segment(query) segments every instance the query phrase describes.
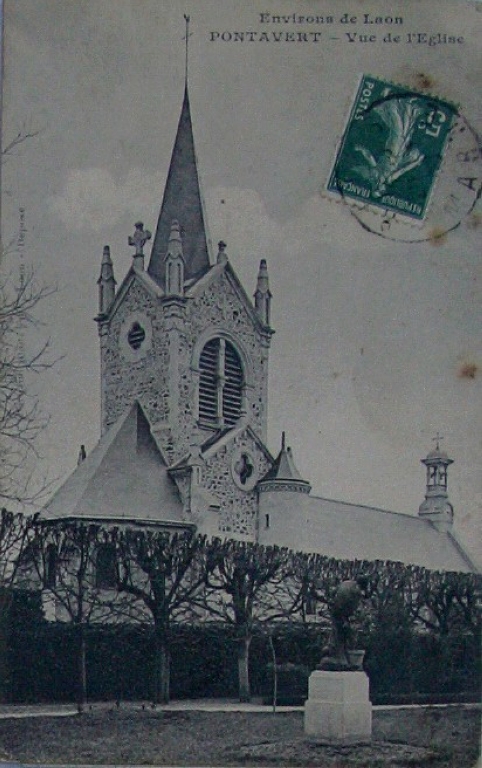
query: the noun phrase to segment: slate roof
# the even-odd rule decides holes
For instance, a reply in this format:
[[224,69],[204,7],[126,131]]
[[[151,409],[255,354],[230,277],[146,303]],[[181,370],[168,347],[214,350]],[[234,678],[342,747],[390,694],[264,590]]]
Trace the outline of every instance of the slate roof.
[[152,434],[146,417],[140,405],[136,401],[127,412],[112,425],[93,450],[60,487],[43,510],[42,516],[49,519],[54,518],[81,517],[103,520],[141,520],[145,522],[184,525],[182,516],[183,506],[175,483],[168,475],[166,464]]
[[292,452],[290,447],[286,447],[285,442],[285,433],[283,433],[282,444],[280,451],[272,466],[264,476],[261,482],[271,480],[276,480],[297,481],[309,485],[307,481],[303,479],[295,464]]
[[148,271],[149,275],[164,289],[165,275],[164,257],[167,251],[172,219],[178,219],[181,229],[185,266],[185,280],[201,277],[210,267],[210,262],[206,223],[195,150],[188,91],[186,86],[181,114],[179,122],[162,204],[152,248]]
[[389,560],[424,566],[432,570],[463,571],[474,571],[478,570],[457,539],[456,534],[437,530],[431,522],[415,516],[323,498],[310,496],[307,500],[306,524],[303,550],[317,552],[341,559]]
[[[151,431],[148,420],[139,404],[135,403],[105,434],[94,449],[67,479],[43,510],[42,516],[47,519],[67,519],[78,518],[115,523],[127,522],[188,528],[193,526],[183,518],[183,507],[176,484],[169,475],[167,465]],[[293,548],[327,555],[339,559],[391,560],[423,566],[432,570],[478,571],[453,532],[438,531],[431,522],[419,517],[320,497],[304,495],[297,533],[300,537]],[[264,480],[289,480],[305,484],[294,463],[292,455],[284,445]],[[215,452],[245,427],[234,430],[221,431],[215,434],[216,440],[208,439],[202,447],[203,454]],[[210,507],[220,506],[218,500],[203,488],[198,491]],[[295,494],[289,506],[299,503],[299,495]],[[185,466],[185,459],[170,469]]]

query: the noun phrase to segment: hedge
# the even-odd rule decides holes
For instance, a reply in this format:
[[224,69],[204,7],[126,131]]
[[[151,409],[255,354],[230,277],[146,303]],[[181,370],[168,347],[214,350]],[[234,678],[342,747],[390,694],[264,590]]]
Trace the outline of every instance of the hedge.
[[[441,639],[433,636],[401,633],[393,626],[388,633],[387,627],[373,634],[367,646],[365,671],[369,674],[372,703],[401,703],[437,701],[470,700],[480,694],[480,646],[472,636],[455,635]],[[38,600],[24,597],[15,601],[10,632],[7,642],[7,661],[8,676],[3,685],[4,697],[15,703],[38,702],[67,702],[75,700],[75,637],[72,625],[47,623],[40,617]],[[124,626],[117,627],[90,627],[87,631],[88,700],[148,700],[152,699],[153,641],[151,626]],[[172,629],[171,698],[236,697],[238,691],[236,645],[233,630],[223,625],[207,623],[196,626],[178,626]],[[274,630],[273,639],[277,664],[297,666],[302,669],[314,670],[326,638],[316,625],[290,625]],[[273,658],[269,640],[265,633],[256,632],[251,645],[250,664],[252,694],[271,701],[273,681]],[[301,697],[298,681],[296,695]]]

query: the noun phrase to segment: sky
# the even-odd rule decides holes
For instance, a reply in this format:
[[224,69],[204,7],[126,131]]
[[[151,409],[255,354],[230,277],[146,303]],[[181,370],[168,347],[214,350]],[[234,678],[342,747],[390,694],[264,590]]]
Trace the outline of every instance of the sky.
[[[132,250],[126,243],[139,219],[154,232],[182,102],[184,83],[184,14],[190,15],[189,84],[194,134],[212,243],[225,240],[230,261],[250,295],[254,292],[260,258],[267,258],[273,297],[268,446],[276,454],[284,429],[300,472],[312,483],[314,494],[416,515],[425,493],[425,469],[419,461],[433,448],[437,431],[454,463],[449,472],[449,490],[459,536],[474,556],[482,556],[482,332],[480,208],[460,212],[460,225],[445,236],[421,242],[399,242],[363,228],[348,202],[326,194],[326,185],[361,75],[367,74],[456,102],[473,136],[482,131],[480,100],[481,49],[477,44],[482,18],[478,3],[419,0],[391,3],[390,18],[401,15],[402,24],[389,23],[384,3],[334,0],[259,1],[217,0],[5,0],[4,143],[20,131],[36,133],[9,157],[3,168],[2,235],[4,244],[16,239],[24,208],[25,243],[5,258],[5,269],[16,271],[21,260],[34,267],[38,279],[58,289],[37,311],[44,324],[37,339],[48,336],[56,365],[33,384],[51,421],[41,440],[42,468],[59,482],[75,467],[81,442],[91,451],[99,437],[99,362],[96,324],[98,278],[103,245],[110,245],[118,284],[131,264]],[[432,230],[444,231],[443,204],[454,182],[452,158],[432,200]],[[307,41],[273,41],[272,33],[311,34]],[[438,44],[406,42],[410,33],[438,37]],[[246,34],[243,42],[234,42],[234,32]],[[446,34],[463,42],[440,42]],[[420,230],[408,227],[410,241]]]

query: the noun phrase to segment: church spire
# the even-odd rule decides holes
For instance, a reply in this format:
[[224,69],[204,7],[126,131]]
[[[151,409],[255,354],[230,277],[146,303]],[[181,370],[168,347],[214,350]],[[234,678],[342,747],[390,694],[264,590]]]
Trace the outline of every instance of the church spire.
[[193,134],[188,89],[186,80],[183,104],[159,217],[152,248],[148,272],[163,288],[165,283],[164,258],[167,252],[172,220],[178,220],[181,228],[185,265],[185,279],[200,278],[210,267],[208,240],[206,231],[204,207],[200,186]]

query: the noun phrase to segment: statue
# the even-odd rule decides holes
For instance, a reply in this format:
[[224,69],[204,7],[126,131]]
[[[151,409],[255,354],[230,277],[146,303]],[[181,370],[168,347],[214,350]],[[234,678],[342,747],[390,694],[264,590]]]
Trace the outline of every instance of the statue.
[[347,670],[360,669],[359,665],[353,663],[350,659],[350,651],[352,647],[352,638],[353,632],[351,624],[351,619],[355,613],[361,601],[365,596],[365,591],[368,583],[366,577],[361,576],[354,580],[346,580],[340,583],[330,607],[331,623],[331,631],[327,646],[323,649],[321,661],[317,668],[324,670]]

